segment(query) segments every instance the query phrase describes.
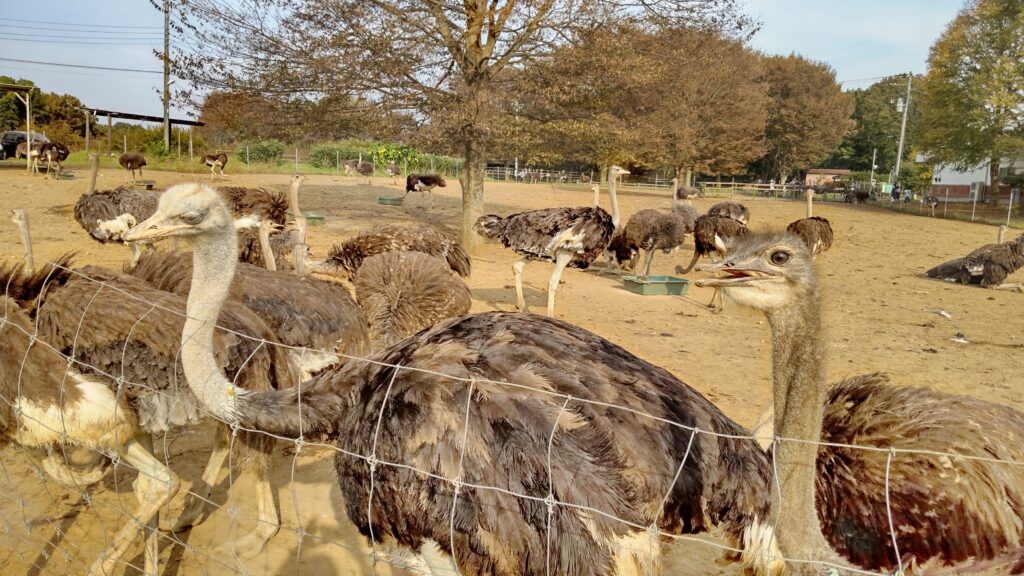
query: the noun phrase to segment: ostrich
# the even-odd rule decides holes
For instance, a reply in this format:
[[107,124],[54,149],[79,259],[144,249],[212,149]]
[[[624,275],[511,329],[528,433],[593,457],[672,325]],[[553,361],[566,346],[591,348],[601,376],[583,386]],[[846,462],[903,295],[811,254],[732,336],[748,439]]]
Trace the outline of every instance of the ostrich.
[[[303,384],[300,390],[247,393],[234,387],[209,354],[217,312],[229,289],[236,240],[229,214],[218,197],[197,186],[168,189],[156,214],[126,235],[134,241],[173,233],[192,241],[195,272],[180,354],[188,382],[208,410],[226,422],[279,435],[336,438],[350,451],[413,467],[404,470],[379,462],[369,466],[338,451],[334,465],[349,518],[361,532],[414,551],[435,575],[455,562],[463,573],[513,574],[576,573],[584,567],[594,575],[634,573],[657,563],[659,541],[645,531],[585,510],[592,507],[629,522],[677,534],[701,532],[717,525],[733,541],[764,542],[772,528],[759,520],[769,511],[770,464],[765,453],[707,399],[667,372],[582,329],[550,317],[495,311],[450,319],[374,355],[372,362],[350,363]],[[530,393],[502,382],[528,382],[552,392],[547,394]],[[460,491],[460,482],[503,487],[508,492],[476,489]],[[543,502],[517,498],[516,493],[551,499],[547,514]],[[610,404],[653,415],[654,419],[603,406]],[[771,563],[770,556],[751,554],[753,562]],[[685,480],[674,481],[685,462]],[[672,420],[693,428],[667,425]]]
[[353,281],[357,299],[369,322],[371,341],[375,350],[391,346],[400,340],[445,319],[466,314],[471,306],[471,291],[443,260],[421,252],[393,251],[368,257],[355,274]]
[[471,262],[468,255],[455,238],[431,226],[423,224],[415,226],[399,224],[386,224],[373,227],[340,244],[332,246],[325,261],[319,265],[321,270],[328,273],[338,273],[347,278],[351,277],[369,256],[391,251],[412,251],[426,253],[444,260],[454,272],[463,277],[468,277],[471,270]]
[[228,162],[228,155],[224,153],[217,153],[215,154],[206,154],[201,157],[201,162],[210,168],[212,178],[217,177],[217,170],[222,178],[224,175],[224,169]]
[[988,244],[974,250],[967,255],[941,264],[926,271],[923,276],[966,285],[978,285],[987,288],[1024,291],[1024,283],[1005,283],[1006,278],[1024,266],[1024,233],[1014,240],[993,244]]
[[46,178],[50,177],[52,166],[56,163],[56,179],[62,179],[63,162],[69,157],[70,152],[67,146],[61,143],[53,142],[49,142],[43,144],[40,148],[38,159],[46,160],[47,166]]
[[[74,216],[79,225],[88,232],[92,238],[102,243],[113,242],[123,242],[122,234],[133,223],[147,218],[156,210],[157,202],[160,192],[120,187],[111,190],[95,191],[95,184],[98,171],[98,154],[89,154],[90,182],[87,192],[74,204]],[[133,262],[137,262],[142,252],[136,243],[126,242],[132,253]],[[152,242],[146,245],[152,248]]]
[[609,171],[609,193],[612,215],[598,207],[552,208],[518,213],[505,217],[486,215],[477,220],[476,229],[484,237],[497,240],[524,258],[513,264],[518,309],[523,312],[526,307],[522,289],[522,272],[528,260],[553,260],[555,265],[548,287],[548,315],[553,317],[555,297],[562,271],[569,265],[585,269],[607,249],[620,222],[620,214],[616,194],[616,178],[630,173],[619,166],[612,166]]
[[[298,236],[295,232],[275,229],[285,225],[288,211],[288,199],[284,194],[260,188],[233,186],[221,186],[216,189],[234,214],[236,226],[239,231],[239,261],[263,266],[269,261],[267,255],[274,259],[275,269],[279,266],[284,270],[295,245],[298,241]],[[271,223],[273,229],[267,228],[267,241],[270,251],[261,242],[261,238],[258,230],[263,222]],[[298,187],[304,179],[297,174],[292,180],[292,186]]]
[[446,187],[446,182],[443,177],[436,175],[426,175],[408,174],[406,182],[406,191],[403,199],[411,192],[430,193],[430,198],[431,206],[433,206],[434,199],[432,191],[435,187]]
[[[916,387],[891,385],[884,375],[875,373],[846,379],[830,389],[826,387],[819,289],[810,251],[800,237],[787,233],[765,233],[734,240],[727,259],[703,267],[725,274],[719,278],[700,280],[696,284],[723,289],[735,302],[765,312],[772,330],[774,409],[774,435],[799,442],[783,442],[773,447],[784,506],[772,511],[779,545],[786,558],[824,560],[832,554],[830,547],[865,569],[889,571],[904,561],[922,563],[935,558],[947,563],[994,556],[1024,545],[1024,468],[998,463],[1024,461],[1024,413],[997,404]],[[936,457],[935,452],[954,452],[977,460]],[[891,547],[893,530],[903,558],[897,559]],[[810,574],[804,566],[790,566],[794,574]],[[802,441],[821,439],[825,444],[817,446]],[[850,445],[871,447],[875,450],[855,449]]]
[[673,196],[673,201],[682,200],[689,200],[702,196],[699,188],[688,186],[680,186],[678,183],[678,178],[673,178],[672,182]]
[[[64,257],[30,277],[12,268],[0,269],[0,280],[21,305],[32,310],[34,332],[43,343],[81,363],[75,367],[90,386],[117,397],[118,401],[103,410],[123,411],[133,428],[118,436],[122,441],[198,422],[201,416],[195,398],[186,386],[178,355],[180,344],[177,334],[185,328],[186,299],[154,289],[131,277],[113,271],[89,266],[72,273],[70,257]],[[215,361],[245,388],[256,391],[296,384],[287,355],[279,348],[262,346],[261,342],[274,339],[271,330],[252,312],[240,304],[228,303],[216,321],[228,331],[218,333],[214,341]],[[278,517],[266,471],[273,446],[265,435],[243,433],[237,438],[235,460],[243,470],[252,470],[256,476],[258,521],[254,532],[238,543],[237,551],[247,555],[258,551],[277,531]],[[188,527],[200,517],[231,445],[230,433],[222,426],[200,485],[196,486],[174,528]],[[97,437],[109,430],[100,423],[68,427]],[[152,488],[145,493],[145,499],[163,506],[173,493],[164,498]],[[156,478],[166,478],[171,473],[162,467]],[[62,359],[59,375],[69,363]],[[149,443],[137,438],[144,449]]]
[[40,152],[40,144],[34,142],[30,144],[28,141],[20,142],[16,147],[15,154],[15,159],[26,159],[30,154],[33,161],[32,166],[34,172],[38,172],[38,167],[36,163]]
[[710,216],[725,216],[733,219],[741,223],[746,226],[749,220],[749,211],[746,206],[737,202],[729,201],[724,201],[711,206],[706,214]]
[[793,222],[788,225],[786,230],[800,237],[807,245],[814,256],[830,249],[833,242],[833,231],[828,219],[812,215],[814,191],[810,188],[806,192],[807,212],[807,217]]
[[[727,251],[727,243],[734,238],[745,236],[750,231],[742,221],[723,215],[713,215],[709,213],[697,218],[694,223],[694,255],[686,268],[676,265],[675,270],[677,274],[685,274],[690,272],[700,257],[705,256],[713,259],[724,257]],[[721,291],[715,290],[710,301],[707,306],[718,313],[724,309],[724,301],[721,297]],[[720,307],[715,307],[716,300],[720,303]],[[737,206],[743,206],[733,203],[728,203]]]
[[396,163],[391,163],[385,167],[385,173],[392,178],[392,184],[396,184],[397,177],[401,176],[401,169]]
[[[217,188],[217,192],[221,195],[236,219],[247,216],[254,216],[258,221],[267,220],[282,226],[286,223],[288,204],[287,198],[283,193],[269,191],[263,188],[257,188],[234,186],[222,186]],[[301,184],[301,180],[293,179],[293,185]]]
[[[118,160],[119,165],[125,169],[130,173],[130,178],[133,183],[136,180],[135,171],[138,170],[140,179],[142,176],[142,167],[147,165],[147,162],[145,158],[141,153],[132,151],[134,152],[126,152],[121,155]],[[125,181],[128,181],[127,176]]]
[[643,279],[650,275],[651,264],[656,250],[661,250],[666,253],[670,253],[682,244],[688,232],[685,219],[678,217],[673,213],[665,214],[655,209],[644,209],[633,214],[622,229],[612,240],[608,250],[614,262],[621,267],[624,262],[628,262],[627,267],[632,269],[640,253],[644,253],[644,263],[640,275]]
[[939,202],[938,198],[931,194],[927,194],[922,197],[921,201],[922,207],[927,206],[931,217],[935,217],[935,208],[938,206]]

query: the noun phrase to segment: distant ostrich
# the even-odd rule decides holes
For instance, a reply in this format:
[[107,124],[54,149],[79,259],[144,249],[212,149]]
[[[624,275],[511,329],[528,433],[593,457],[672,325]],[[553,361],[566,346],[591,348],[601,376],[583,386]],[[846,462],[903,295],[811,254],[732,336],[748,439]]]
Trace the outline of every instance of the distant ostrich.
[[436,175],[428,175],[408,174],[406,182],[406,191],[403,199],[411,192],[430,193],[430,201],[432,207],[434,200],[432,190],[436,187],[446,187],[446,182],[443,177]]
[[695,225],[696,219],[700,216],[700,212],[694,207],[690,201],[691,196],[681,196],[677,193],[673,197],[671,208],[673,214],[680,219],[687,234],[692,233]]
[[[155,211],[160,192],[121,187],[111,190],[95,191],[95,184],[98,171],[98,155],[90,153],[90,181],[87,192],[74,204],[74,216],[79,225],[89,233],[91,237],[102,243],[113,242],[123,242],[122,234],[136,222],[146,219]],[[132,242],[126,242],[132,253],[132,261],[137,262],[141,254],[139,246]],[[151,248],[153,243],[146,243]]]
[[523,312],[526,306],[522,288],[522,271],[529,260],[553,260],[555,265],[548,287],[548,315],[553,317],[555,296],[563,270],[569,265],[585,269],[607,249],[620,222],[620,215],[616,193],[616,179],[630,172],[618,166],[612,166],[609,171],[609,194],[612,211],[611,215],[599,207],[551,208],[518,213],[505,217],[486,215],[478,219],[475,226],[478,233],[486,238],[500,241],[506,248],[511,248],[524,258],[513,264],[518,309]]
[[39,155],[41,145],[38,143],[29,143],[28,140],[20,143],[16,146],[15,155],[15,159],[26,159],[30,154],[33,161],[32,165],[34,173],[38,171],[38,168],[35,162]]
[[397,177],[401,176],[401,169],[396,163],[392,163],[387,165],[385,169],[385,173],[392,178],[392,184],[395,184]]
[[594,194],[594,201],[593,205],[595,208],[599,207],[600,193],[600,183],[594,183],[591,185],[591,189]]
[[673,196],[673,200],[690,200],[701,196],[701,192],[699,188],[688,186],[680,186],[678,182],[678,178],[673,178],[672,182]]
[[357,299],[369,322],[371,341],[375,350],[380,350],[445,319],[468,313],[471,303],[471,293],[465,283],[441,259],[419,252],[393,251],[368,257],[355,274],[353,281]]
[[922,196],[921,201],[922,207],[927,206],[931,217],[935,217],[935,209],[939,204],[938,198],[931,194],[926,195]]
[[[810,558],[830,562],[833,549],[866,570],[889,572],[898,566],[890,535],[894,533],[904,565],[938,559],[945,563],[988,558],[1024,547],[1024,468],[1006,463],[1024,461],[1024,413],[997,404],[922,388],[891,385],[884,375],[875,373],[846,379],[829,389],[826,384],[820,293],[811,253],[800,238],[789,233],[752,234],[731,243],[729,258],[706,267],[723,275],[696,283],[721,289],[734,301],[766,313],[771,330],[773,358],[774,423],[767,436],[796,440],[773,446],[783,505],[772,512],[781,551],[786,558]],[[947,451],[975,459],[940,457]],[[810,574],[798,566],[789,566],[799,574]],[[825,442],[816,446],[807,440]]]
[[974,250],[967,255],[941,264],[925,272],[926,277],[968,285],[978,285],[987,288],[1024,291],[1024,284],[1004,282],[1009,276],[1024,266],[1024,233],[1014,240],[995,244],[988,244]]
[[46,178],[50,178],[52,166],[56,163],[56,179],[62,179],[63,162],[66,160],[70,153],[67,146],[58,142],[49,142],[43,144],[40,148],[39,155],[36,161],[42,160],[46,162],[47,167]]
[[689,231],[686,226],[686,221],[673,213],[666,214],[654,209],[644,209],[633,214],[619,233],[615,235],[609,246],[609,253],[617,265],[632,270],[641,252],[644,256],[644,262],[639,277],[644,278],[650,275],[650,270],[654,254],[658,249],[668,254],[681,245]]
[[384,224],[373,227],[358,234],[354,237],[330,248],[327,258],[319,267],[326,273],[339,273],[344,277],[348,278],[355,274],[366,258],[386,252],[395,251],[410,251],[426,253],[445,261],[454,272],[463,277],[468,277],[471,271],[471,262],[468,255],[455,238],[429,225]]
[[[82,363],[73,367],[82,377],[67,382],[81,384],[86,400],[106,407],[109,412],[125,412],[124,416],[109,414],[87,429],[55,412],[47,412],[41,422],[99,437],[110,432],[124,444],[143,433],[165,432],[175,426],[197,424],[201,416],[196,400],[186,385],[178,353],[181,341],[174,335],[185,328],[186,299],[150,288],[139,281],[114,271],[88,266],[72,273],[70,258],[64,257],[30,277],[10,268],[0,269],[0,281],[23,306],[31,308],[34,319],[32,335],[38,332],[39,340]],[[245,307],[231,302],[214,321],[232,332],[219,332],[215,338],[215,364],[228,370],[241,386],[251,391],[293,386],[296,382],[285,351],[259,343],[275,337],[266,324]],[[241,433],[236,437],[234,462],[256,474],[258,521],[252,534],[239,543],[238,552],[249,555],[257,551],[278,531],[278,517],[266,471],[273,445],[265,435]],[[189,497],[175,529],[190,525],[200,517],[232,441],[226,428],[220,427],[215,448],[200,485],[192,488],[200,497]],[[177,489],[177,481],[165,467],[154,468],[151,461],[141,470],[156,473],[155,477],[175,479],[170,495],[165,481],[143,488],[144,501],[159,509]],[[107,427],[111,418],[119,419],[120,431]],[[97,560],[105,566],[121,559],[117,556]],[[63,374],[68,362],[60,360],[61,369],[53,374]],[[145,465],[147,459],[139,452],[135,458]],[[135,451],[146,450],[147,440]],[[16,362],[10,374],[17,376]],[[104,288],[93,279],[113,287]]]
[[211,174],[211,178],[216,177],[218,170],[220,176],[224,177],[224,169],[228,162],[228,155],[224,153],[216,153],[214,154],[206,154],[201,157],[201,162],[210,168]]
[[[176,234],[192,240],[195,276],[180,354],[190,385],[211,413],[239,426],[287,436],[338,438],[346,450],[408,465],[412,470],[398,469],[381,461],[372,467],[339,451],[334,465],[349,518],[360,531],[378,541],[391,541],[415,555],[422,571],[449,572],[453,562],[466,574],[569,574],[584,570],[596,576],[637,573],[659,565],[660,541],[641,527],[651,526],[672,534],[697,533],[718,525],[732,544],[766,541],[772,527],[758,520],[769,512],[771,467],[765,453],[740,428],[691,387],[596,335],[557,319],[525,314],[494,312],[449,319],[374,355],[373,362],[352,363],[303,384],[300,390],[246,393],[233,386],[209,356],[213,325],[231,274],[234,234],[229,215],[215,194],[184,194],[173,188],[163,195],[158,213],[138,227],[146,235]],[[654,415],[657,420],[577,400],[574,396]],[[531,393],[504,383],[530,383],[553,393]],[[765,550],[750,556],[766,570],[774,563]],[[516,492],[551,500],[551,508],[515,497]],[[459,488],[461,483],[503,487],[502,491]],[[182,215],[203,215],[182,227]],[[674,481],[685,460],[685,481]],[[589,512],[601,509],[615,520]],[[671,420],[700,431],[667,424]]]
[[800,237],[807,245],[811,251],[812,257],[826,251],[833,245],[833,231],[828,219],[812,215],[814,191],[810,189],[805,191],[807,206],[807,217],[793,222],[788,225],[786,230]]
[[[121,155],[118,160],[118,164],[130,173],[130,178],[133,183],[136,180],[135,171],[138,170],[140,179],[142,176],[142,167],[147,165],[147,162],[145,158],[141,153],[132,151],[134,152],[126,152]],[[126,181],[128,180],[126,176]]]
[[714,205],[705,213],[710,216],[725,216],[733,219],[745,225],[749,224],[749,210],[745,205],[732,201],[724,201]]

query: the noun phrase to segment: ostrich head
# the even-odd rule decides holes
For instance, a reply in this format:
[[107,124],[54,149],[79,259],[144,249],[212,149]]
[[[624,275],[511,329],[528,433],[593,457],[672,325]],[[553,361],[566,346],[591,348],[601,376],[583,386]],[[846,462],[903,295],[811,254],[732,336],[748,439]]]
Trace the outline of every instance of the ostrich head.
[[701,270],[710,270],[723,273],[720,277],[696,281],[696,285],[720,288],[732,299],[743,305],[757,309],[769,314],[810,298],[816,291],[817,286],[812,266],[811,254],[801,239],[795,235],[783,232],[749,234],[736,238],[728,246],[729,256],[718,262],[701,266]]
[[624,175],[628,175],[631,173],[620,166],[614,165],[609,169],[609,179],[614,179],[620,176]]
[[298,185],[304,182],[306,178],[304,175],[298,174],[296,174],[291,177],[291,184],[296,185]]
[[151,217],[134,227],[123,235],[123,239],[127,241],[148,240],[170,236],[193,237],[204,233],[215,232],[219,229],[231,229],[233,225],[230,212],[217,192],[211,187],[197,183],[187,183],[171,187],[161,195],[156,212]]

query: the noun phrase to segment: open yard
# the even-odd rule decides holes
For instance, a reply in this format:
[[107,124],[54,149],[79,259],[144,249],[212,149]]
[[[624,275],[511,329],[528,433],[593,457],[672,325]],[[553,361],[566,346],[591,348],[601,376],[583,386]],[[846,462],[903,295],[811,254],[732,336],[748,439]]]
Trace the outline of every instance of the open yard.
[[[887,371],[895,383],[924,386],[1024,408],[1024,294],[948,285],[918,277],[925,269],[996,239],[995,226],[920,217],[866,206],[821,203],[815,213],[831,220],[836,236],[834,248],[818,258],[826,309],[828,372],[832,380],[869,371]],[[740,423],[749,427],[770,402],[770,334],[762,318],[733,306],[716,316],[705,309],[711,289],[692,288],[687,298],[631,295],[614,276],[568,269],[558,295],[558,315],[620,345],[694,386]],[[165,539],[161,555],[167,575],[243,573],[262,574],[370,574],[367,543],[348,522],[335,481],[329,450],[306,448],[297,456],[281,455],[273,473],[284,527],[262,555],[241,565],[214,547],[253,526],[252,479],[242,476],[229,498],[226,472],[213,498],[227,504],[190,532],[177,534],[178,545]],[[50,522],[36,519],[66,512],[78,496],[38,477],[18,448],[7,448],[0,455],[0,564],[8,574],[83,573],[115,528],[128,520],[120,508],[133,509],[132,471],[109,476],[76,515]],[[435,206],[414,194],[400,207],[378,205],[376,196],[402,193],[389,179],[310,175],[301,191],[302,208],[327,214],[325,226],[310,228],[311,258],[322,258],[331,245],[376,222],[425,222],[455,232],[461,211],[458,181],[435,191]],[[87,186],[87,170],[74,170],[74,177],[57,182],[29,176],[13,164],[0,166],[0,207],[28,210],[37,263],[74,250],[77,263],[120,267],[130,255],[126,247],[94,243],[72,218],[71,207]],[[469,284],[474,294],[473,312],[515,309],[511,265],[518,257],[499,246],[488,243],[475,256]],[[585,187],[490,182],[486,198],[488,212],[503,214],[540,207],[589,205],[593,194]],[[207,457],[212,425],[170,433],[156,448],[187,485],[197,480]],[[703,543],[672,543],[665,574],[738,574],[714,563],[719,551]],[[748,198],[752,228],[779,227],[804,215],[804,203]],[[550,264],[532,263],[525,270],[526,300],[534,312],[544,312]],[[670,207],[668,192],[620,191],[623,222],[637,209]],[[0,229],[0,261],[14,262],[22,253],[17,230],[5,217]],[[222,184],[285,188],[288,175],[232,174]],[[690,259],[691,242],[678,253],[654,257],[654,274],[667,274]],[[197,176],[165,172],[146,172],[162,188]],[[123,170],[103,169],[97,187],[110,188],[122,182]],[[141,540],[131,563],[142,563]],[[376,573],[402,573],[381,564]],[[950,341],[960,331],[970,344]],[[696,200],[702,210],[716,200]],[[1020,271],[1009,281],[1024,282]]]

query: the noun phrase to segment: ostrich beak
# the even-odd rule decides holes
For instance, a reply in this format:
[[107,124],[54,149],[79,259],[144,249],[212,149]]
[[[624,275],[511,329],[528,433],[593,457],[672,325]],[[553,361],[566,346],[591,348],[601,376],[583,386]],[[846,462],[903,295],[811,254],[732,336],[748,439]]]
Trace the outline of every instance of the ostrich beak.
[[185,224],[179,224],[171,225],[164,223],[162,218],[155,214],[148,219],[130,229],[122,235],[122,239],[127,242],[132,242],[156,239],[175,235],[183,231],[192,229],[193,226]]
[[755,283],[776,282],[784,282],[785,278],[777,272],[767,270],[752,263],[745,266],[740,265],[728,259],[718,262],[699,266],[697,270],[719,272],[724,273],[724,276],[699,280],[695,281],[695,285],[699,287],[729,287],[747,285]]

